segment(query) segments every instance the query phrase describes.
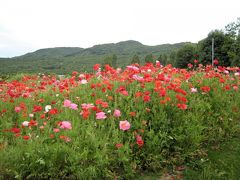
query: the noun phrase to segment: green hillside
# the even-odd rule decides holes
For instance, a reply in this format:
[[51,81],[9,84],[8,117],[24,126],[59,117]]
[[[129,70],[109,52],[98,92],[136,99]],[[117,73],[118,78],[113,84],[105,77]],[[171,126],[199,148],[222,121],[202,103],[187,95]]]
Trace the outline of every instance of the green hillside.
[[142,64],[146,55],[151,53],[157,58],[160,54],[164,54],[168,55],[171,53],[176,51],[188,43],[166,44],[154,46],[150,46],[144,45],[136,41],[131,40],[117,43],[105,44],[100,45],[96,45],[90,48],[85,49],[76,47],[62,47],[42,49],[38,50],[34,52],[25,54],[25,55],[12,58],[4,59],[6,58],[0,58],[0,73],[2,74],[13,73],[26,72],[30,73],[34,72],[43,73],[57,73],[62,74],[72,72],[73,70],[82,71],[87,71],[91,70],[92,66],[97,63],[102,64],[106,56],[113,54],[117,54],[117,66],[121,67],[130,64],[132,58],[136,53],[140,58]]

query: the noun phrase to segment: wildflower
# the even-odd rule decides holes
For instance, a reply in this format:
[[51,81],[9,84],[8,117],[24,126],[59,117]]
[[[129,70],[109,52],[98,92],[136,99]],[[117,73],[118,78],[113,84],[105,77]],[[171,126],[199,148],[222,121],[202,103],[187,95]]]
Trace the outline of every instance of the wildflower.
[[136,142],[139,147],[142,147],[144,144],[144,142],[141,136],[139,135],[137,135],[136,138]]
[[55,133],[60,132],[60,129],[56,128],[53,129],[53,130]]
[[217,59],[216,59],[213,61],[214,65],[220,64],[219,63]]
[[45,117],[45,114],[41,114],[40,117],[42,119],[46,118]]
[[50,136],[49,136],[51,139],[55,137],[54,134],[50,134]]
[[78,110],[78,105],[73,103],[71,103],[69,107],[69,108],[74,110]]
[[84,78],[87,77],[83,74],[80,74],[79,77],[80,78]]
[[135,115],[136,117],[136,112],[130,112],[130,114],[129,112],[130,116],[134,117]]
[[124,145],[122,143],[118,143],[114,146],[119,149],[120,148]]
[[22,131],[18,128],[13,128],[12,127],[11,132],[16,133],[20,133]]
[[32,114],[29,114],[29,117],[32,118],[34,117],[34,114],[30,113]]
[[36,121],[32,120],[30,120],[28,124],[28,126],[37,126],[38,124]]
[[45,112],[50,112],[48,111],[52,108],[51,105],[46,105],[45,108]]
[[176,94],[176,99],[177,97],[178,101],[180,101],[184,103],[186,103],[188,101],[185,97],[178,94]]
[[70,107],[71,103],[71,101],[69,100],[64,100],[64,107]]
[[196,93],[197,92],[197,88],[191,88],[191,93]]
[[96,119],[106,119],[107,118],[104,112],[100,112],[96,113]]
[[77,71],[73,71],[72,74],[74,76],[75,76],[79,73]]
[[202,88],[201,86],[201,90],[206,93],[210,91],[211,90],[209,86],[203,86]]
[[233,88],[235,91],[238,91],[238,86],[234,85]]
[[28,127],[29,123],[28,121],[24,121],[22,124],[22,126],[27,127]]
[[135,66],[130,65],[125,67],[129,70],[138,71],[139,69],[139,68]]
[[143,98],[144,102],[149,102],[151,99],[152,98],[148,95],[145,95]]
[[156,60],[156,67],[161,67],[161,65],[160,61]]
[[225,70],[224,72],[225,74],[229,74],[229,71]]
[[15,107],[15,112],[17,112],[17,113],[21,111],[21,107]]
[[116,71],[118,74],[123,70],[121,68],[117,68]]
[[60,124],[60,128],[65,129],[69,129],[67,130],[72,129],[71,123],[68,121],[62,121]]
[[42,107],[40,106],[34,105],[33,113],[34,112],[38,112],[42,111]]
[[85,79],[83,79],[79,82],[82,84],[87,84],[89,82]]
[[188,68],[192,68],[193,66],[190,62],[188,65]]
[[185,104],[177,104],[177,107],[182,110],[186,110],[187,109],[187,105]]
[[102,102],[101,105],[103,108],[107,108],[108,107],[108,103],[106,102]]
[[93,67],[93,68],[95,71],[99,70],[99,69],[101,65],[99,64],[95,64]]
[[88,109],[83,109],[83,111],[81,111],[80,116],[81,114],[83,118],[86,119],[89,117],[90,113]]
[[54,108],[52,109],[50,109],[49,114],[54,115],[58,113],[58,109]]
[[26,140],[29,140],[30,137],[26,135],[22,137],[24,138],[22,139]]
[[124,131],[125,131],[129,129],[130,129],[131,125],[130,124],[127,120],[123,121],[120,121],[119,126],[120,129]]
[[120,110],[116,109],[115,110],[113,115],[116,117],[120,117],[121,115],[121,114]]

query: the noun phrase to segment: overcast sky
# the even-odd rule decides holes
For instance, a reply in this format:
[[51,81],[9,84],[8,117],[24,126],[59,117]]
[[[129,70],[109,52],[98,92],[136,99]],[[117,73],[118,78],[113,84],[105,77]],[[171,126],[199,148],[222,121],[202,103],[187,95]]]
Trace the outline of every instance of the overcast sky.
[[97,44],[110,43],[114,43],[127,40],[136,40],[147,45],[155,45],[169,43],[185,42],[186,41],[197,42],[206,37],[211,30],[218,29],[223,29],[225,25],[236,20],[240,15],[240,0],[136,0],[0,0],[0,57],[10,57],[24,54],[41,48],[54,47],[90,47]]

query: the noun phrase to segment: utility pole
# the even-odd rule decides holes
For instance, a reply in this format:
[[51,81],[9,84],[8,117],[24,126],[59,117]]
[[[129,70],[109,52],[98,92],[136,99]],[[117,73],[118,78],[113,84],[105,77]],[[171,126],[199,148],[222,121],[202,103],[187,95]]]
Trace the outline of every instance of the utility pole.
[[212,66],[214,66],[214,38],[212,38]]

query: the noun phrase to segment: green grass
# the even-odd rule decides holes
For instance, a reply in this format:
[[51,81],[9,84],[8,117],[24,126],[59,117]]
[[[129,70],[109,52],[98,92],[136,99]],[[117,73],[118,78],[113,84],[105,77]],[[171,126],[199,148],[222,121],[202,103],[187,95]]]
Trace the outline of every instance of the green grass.
[[225,142],[217,148],[215,147],[210,148],[206,162],[202,163],[202,168],[197,170],[198,169],[194,170],[190,168],[187,168],[184,174],[185,179],[233,179],[235,180],[240,179],[240,137],[236,137],[226,142]]
[[223,143],[218,146],[213,146],[209,147],[208,156],[196,163],[201,166],[197,168],[193,168],[192,166],[187,166],[186,170],[181,173],[180,171],[176,173],[177,172],[166,174],[168,173],[146,173],[141,175],[144,175],[138,179],[145,180],[173,179],[171,178],[178,179],[177,174],[181,174],[178,178],[180,179],[191,180],[240,180],[240,135],[239,137],[235,137],[228,141]]
[[208,158],[207,156],[206,162],[203,163],[201,168],[199,169],[194,170],[190,168],[187,168],[184,175],[185,179],[227,179],[236,180],[240,179],[240,137],[236,137],[226,142],[225,142],[218,147],[213,147],[209,149]]

